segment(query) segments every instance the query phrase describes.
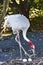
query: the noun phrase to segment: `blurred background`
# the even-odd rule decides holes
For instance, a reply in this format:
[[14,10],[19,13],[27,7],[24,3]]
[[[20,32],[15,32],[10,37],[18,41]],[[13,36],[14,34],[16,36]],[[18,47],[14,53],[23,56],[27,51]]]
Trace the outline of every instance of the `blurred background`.
[[[35,31],[33,32],[38,31],[43,31],[43,0],[0,0],[0,32],[2,29],[4,21],[4,17],[7,15],[10,15],[19,13],[25,15],[30,21],[31,25],[29,30],[31,31]],[[22,23],[22,22],[21,21],[21,23]]]

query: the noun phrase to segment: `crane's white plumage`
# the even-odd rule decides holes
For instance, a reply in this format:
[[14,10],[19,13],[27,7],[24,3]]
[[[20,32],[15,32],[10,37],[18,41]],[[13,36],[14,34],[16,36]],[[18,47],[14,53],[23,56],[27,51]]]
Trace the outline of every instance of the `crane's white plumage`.
[[30,26],[30,22],[29,21],[25,16],[20,14],[15,14],[17,15],[9,15],[4,18],[5,19],[6,19],[3,27],[8,26],[6,27],[11,27],[14,35],[15,31],[16,31],[17,34],[17,31],[22,30],[23,31],[23,35],[25,38],[25,40],[30,41],[26,38],[25,34],[26,35],[27,30]]
[[26,28],[30,27],[30,23],[28,19],[23,15],[19,14],[15,14],[17,15],[9,15],[4,18],[5,19],[6,19],[4,24],[4,28],[6,26],[8,26],[12,28],[12,30],[18,29],[16,30],[24,30]]
[[22,30],[24,39],[28,42],[31,42],[29,43],[31,48],[35,48],[32,42],[26,37],[26,33],[29,27],[30,27],[30,23],[28,19],[23,15],[19,14],[15,14],[17,15],[9,15],[4,18],[5,20],[4,27],[3,25],[4,29],[7,25],[7,27],[11,27],[11,28],[13,32],[14,35],[16,30],[16,35],[18,31],[21,30]]

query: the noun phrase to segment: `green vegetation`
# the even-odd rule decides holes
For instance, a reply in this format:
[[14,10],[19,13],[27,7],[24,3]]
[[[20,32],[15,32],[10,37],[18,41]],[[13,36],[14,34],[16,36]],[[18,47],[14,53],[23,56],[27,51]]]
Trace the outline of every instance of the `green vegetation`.
[[[38,30],[36,29],[38,29],[42,30],[41,29],[43,30],[43,0],[0,0],[0,18],[4,18],[5,15],[8,15],[20,13],[25,15],[26,17],[30,19],[31,23],[31,28]],[[5,7],[4,8],[4,6],[5,6]],[[3,13],[4,13],[4,14],[3,15]]]
[[2,14],[1,14],[3,7],[3,6],[0,2],[0,18]]

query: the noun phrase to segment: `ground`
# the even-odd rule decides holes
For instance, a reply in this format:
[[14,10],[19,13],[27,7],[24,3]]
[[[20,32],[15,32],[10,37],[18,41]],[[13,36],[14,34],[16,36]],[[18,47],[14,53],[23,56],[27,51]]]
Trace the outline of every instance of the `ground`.
[[2,64],[3,65],[43,65],[43,58],[37,58],[35,59],[31,62],[24,62],[22,63],[21,61],[21,63],[17,61],[13,60],[15,59],[7,61]]
[[[1,38],[0,41],[0,61],[5,62],[1,65],[8,65],[6,64],[11,65],[37,65],[38,62],[42,61],[43,63],[43,32],[29,32],[28,31],[27,36],[30,40],[32,40],[35,45],[36,49],[35,48],[36,52],[36,57],[32,59],[34,60],[30,63],[31,62],[25,63],[17,63],[15,60],[15,59],[20,58],[19,51],[19,47],[16,41],[15,40],[15,35],[11,35],[6,37],[4,35],[2,40]],[[24,40],[22,35],[21,34],[23,33],[20,33],[20,37],[22,45],[28,53],[30,48],[29,46],[25,40]],[[23,55],[23,58],[25,58],[23,51],[22,50]],[[41,65],[43,65],[42,63]],[[11,61],[12,61],[12,62],[11,63]],[[19,61],[18,60],[18,62],[19,62]],[[33,64],[33,62],[34,62],[34,63]]]

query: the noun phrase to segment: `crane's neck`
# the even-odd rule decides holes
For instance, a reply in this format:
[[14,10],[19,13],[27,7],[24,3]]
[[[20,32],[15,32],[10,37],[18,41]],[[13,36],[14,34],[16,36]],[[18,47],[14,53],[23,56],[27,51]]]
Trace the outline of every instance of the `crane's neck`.
[[35,49],[35,47],[33,43],[32,44],[32,40],[31,42],[26,36],[26,32],[28,31],[24,30],[23,32],[23,36],[25,40],[29,43],[31,49]]
[[26,41],[29,42],[31,41],[26,37],[26,32],[28,31],[24,30],[23,32],[23,36]]

